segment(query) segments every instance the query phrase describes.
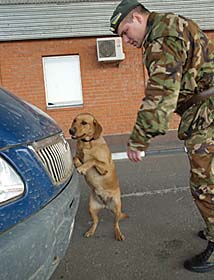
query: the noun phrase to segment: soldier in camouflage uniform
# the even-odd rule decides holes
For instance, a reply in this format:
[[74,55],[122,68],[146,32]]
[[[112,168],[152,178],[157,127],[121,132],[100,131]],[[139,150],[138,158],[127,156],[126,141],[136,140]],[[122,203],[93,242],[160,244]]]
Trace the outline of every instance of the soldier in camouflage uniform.
[[165,14],[150,12],[140,3],[135,0],[123,0],[116,8],[111,18],[111,31],[122,37],[125,43],[129,43],[135,47],[144,49],[144,62],[148,71],[149,77],[143,102],[138,112],[137,119],[129,140],[127,152],[129,159],[136,162],[140,160],[140,151],[145,151],[148,147],[150,140],[157,135],[164,134],[169,127],[169,123],[173,113],[176,112],[181,116],[181,120],[178,131],[178,137],[186,142],[191,172],[190,183],[191,191],[195,202],[206,224],[206,231],[199,231],[199,236],[208,240],[208,245],[205,251],[189,260],[185,261],[184,266],[191,271],[202,272],[214,269],[214,99],[213,92],[204,100],[193,102],[191,98],[203,91],[214,87],[214,47],[205,35],[193,21],[170,13]]

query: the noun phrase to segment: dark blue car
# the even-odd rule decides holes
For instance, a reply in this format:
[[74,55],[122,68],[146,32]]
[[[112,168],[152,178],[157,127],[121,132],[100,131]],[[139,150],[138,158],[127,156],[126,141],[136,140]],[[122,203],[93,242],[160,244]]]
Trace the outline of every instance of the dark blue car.
[[75,217],[78,207],[80,194],[78,186],[78,177],[73,165],[70,148],[59,126],[46,114],[34,106],[18,98],[4,89],[0,88],[0,118],[1,122],[0,129],[0,280],[8,280],[49,279],[68,247],[74,225]]

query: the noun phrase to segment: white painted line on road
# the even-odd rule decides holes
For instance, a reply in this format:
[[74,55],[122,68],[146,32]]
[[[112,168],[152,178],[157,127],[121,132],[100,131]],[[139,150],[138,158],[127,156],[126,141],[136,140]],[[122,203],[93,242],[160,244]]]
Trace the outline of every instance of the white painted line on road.
[[[127,153],[125,152],[119,152],[117,153],[112,153],[112,158],[113,160],[128,159]],[[145,157],[145,153],[143,150],[141,153],[141,157]]]
[[171,188],[162,190],[158,190],[142,192],[138,192],[126,194],[122,194],[121,197],[125,198],[126,197],[141,197],[147,195],[165,194],[172,192],[177,192],[189,190],[189,187],[178,187],[180,188],[173,187],[175,188]]

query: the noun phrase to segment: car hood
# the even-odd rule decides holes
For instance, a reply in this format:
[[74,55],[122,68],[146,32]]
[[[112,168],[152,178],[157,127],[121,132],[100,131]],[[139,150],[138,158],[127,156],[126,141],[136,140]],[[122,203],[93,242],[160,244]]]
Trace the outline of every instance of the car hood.
[[4,89],[0,88],[0,118],[1,122],[0,129],[0,149],[13,145],[26,144],[37,140],[42,139],[55,134],[61,131],[61,130],[54,120],[52,119],[45,113],[36,107],[28,103],[14,95],[10,93]]

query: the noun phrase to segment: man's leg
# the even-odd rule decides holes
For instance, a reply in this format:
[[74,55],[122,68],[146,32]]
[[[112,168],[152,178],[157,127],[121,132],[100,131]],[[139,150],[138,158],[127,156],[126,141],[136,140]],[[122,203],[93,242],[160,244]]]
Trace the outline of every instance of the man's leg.
[[206,224],[205,235],[208,241],[208,247],[204,252],[185,262],[184,265],[187,269],[198,272],[203,272],[208,271],[214,268],[214,136],[213,134],[214,128],[210,127],[205,131],[199,132],[195,134],[189,139],[185,143],[188,151],[188,155],[190,163],[190,186],[194,201],[200,212]]

